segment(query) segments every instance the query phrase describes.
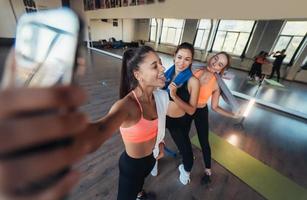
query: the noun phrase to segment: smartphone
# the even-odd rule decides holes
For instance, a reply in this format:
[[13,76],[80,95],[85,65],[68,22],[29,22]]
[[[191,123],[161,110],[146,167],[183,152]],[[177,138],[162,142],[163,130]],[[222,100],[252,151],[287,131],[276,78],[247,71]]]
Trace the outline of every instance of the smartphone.
[[[23,14],[18,22],[16,31],[15,50],[15,59],[16,63],[15,68],[5,68],[4,75],[1,86],[2,88],[13,87],[48,87],[56,85],[68,85],[72,83],[76,66],[76,58],[79,52],[81,34],[81,20],[73,11],[67,8],[51,10]],[[17,157],[24,156],[38,152],[49,151],[56,148],[62,148],[73,143],[72,138],[66,138],[57,141],[53,141],[24,149],[8,153],[4,155],[0,155],[0,159],[13,159]],[[54,184],[69,172],[70,166],[54,174],[36,182],[34,182],[16,192],[18,195],[30,195],[40,191]],[[23,115],[30,116],[59,111],[49,110],[44,110],[37,112],[23,113]]]
[[[2,83],[2,87],[7,87],[13,84],[17,87],[23,86],[30,87],[46,87],[58,84],[62,84],[66,85],[71,83],[75,66],[76,56],[78,47],[80,28],[80,21],[77,15],[71,10],[67,8],[58,9],[24,14],[18,21],[16,33],[15,47],[16,69],[5,69],[5,73],[11,73],[5,75]],[[14,80],[8,80],[12,79],[13,76]]]

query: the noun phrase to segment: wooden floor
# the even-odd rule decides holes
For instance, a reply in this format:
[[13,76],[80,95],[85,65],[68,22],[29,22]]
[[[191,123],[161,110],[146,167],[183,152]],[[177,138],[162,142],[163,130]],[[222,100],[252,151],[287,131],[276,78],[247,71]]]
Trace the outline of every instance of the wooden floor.
[[[281,173],[303,187],[307,189],[307,130],[306,121],[294,118],[260,106],[256,106],[244,123],[246,130],[237,130],[233,126],[237,121],[210,112],[210,127],[212,131],[226,140],[232,141],[233,144],[242,150]],[[180,161],[170,157],[166,157],[161,160],[159,168],[160,172],[158,177],[148,177],[145,184],[145,189],[156,192],[159,200],[251,200],[265,199],[251,188],[214,161],[212,163],[213,174],[212,178],[213,180],[210,186],[206,187],[199,184],[201,176],[203,172],[203,163],[201,154],[198,149],[194,148],[195,162],[191,176],[192,180],[191,185],[185,186],[181,185],[178,179],[178,172],[177,167]],[[82,171],[83,177],[70,196],[69,200],[116,200],[118,175],[118,159],[124,148],[120,135],[117,133],[109,140],[96,152],[88,156],[79,164],[75,167]],[[81,108],[89,114],[92,120],[98,119],[107,113],[110,107],[118,98],[118,92],[121,60],[88,50],[86,54],[88,65],[87,73],[83,78],[79,80],[81,86],[85,87],[88,91],[89,97],[88,103]],[[175,149],[175,146],[167,132],[166,137],[166,142],[169,148]],[[194,136],[195,128],[193,126],[190,136]],[[235,144],[230,138],[235,136],[237,140]]]

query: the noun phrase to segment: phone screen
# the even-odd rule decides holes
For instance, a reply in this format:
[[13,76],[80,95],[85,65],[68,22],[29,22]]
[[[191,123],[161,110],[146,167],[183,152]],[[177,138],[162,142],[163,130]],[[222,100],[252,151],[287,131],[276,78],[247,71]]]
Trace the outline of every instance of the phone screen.
[[15,48],[16,68],[10,70],[11,75],[5,75],[8,77],[14,77],[14,81],[15,86],[37,87],[46,87],[61,84],[65,85],[70,84],[73,76],[75,62],[75,58],[78,44],[79,26],[79,19],[70,9],[60,9],[45,11],[34,13],[26,14],[20,18],[17,26]]

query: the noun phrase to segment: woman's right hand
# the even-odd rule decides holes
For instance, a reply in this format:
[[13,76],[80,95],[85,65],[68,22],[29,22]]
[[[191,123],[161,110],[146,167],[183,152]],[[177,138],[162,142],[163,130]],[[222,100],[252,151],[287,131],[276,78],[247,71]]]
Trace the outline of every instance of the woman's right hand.
[[[53,174],[66,167],[71,166],[86,154],[86,147],[80,146],[73,143],[67,146],[46,151],[41,151],[25,155],[9,157],[12,153],[21,150],[40,144],[69,137],[73,138],[84,130],[88,124],[86,116],[72,108],[76,108],[82,104],[86,98],[84,91],[79,88],[70,86],[60,86],[62,87],[44,88],[11,88],[0,92],[0,193],[0,199],[11,200],[9,199],[26,200],[54,200],[59,199],[66,195],[78,179],[78,173],[73,171],[69,173],[54,185],[36,194],[29,196],[17,196],[15,193],[29,184]],[[24,114],[42,110],[60,111],[58,112],[48,112],[32,115]]]
[[160,158],[164,157],[164,152],[165,144],[166,143],[162,142],[160,143],[159,144],[159,153],[156,159],[157,160],[162,159]]
[[177,96],[176,91],[177,93],[177,87],[175,83],[173,82],[171,82],[168,87],[170,91],[170,96],[173,98],[171,99],[175,99]]

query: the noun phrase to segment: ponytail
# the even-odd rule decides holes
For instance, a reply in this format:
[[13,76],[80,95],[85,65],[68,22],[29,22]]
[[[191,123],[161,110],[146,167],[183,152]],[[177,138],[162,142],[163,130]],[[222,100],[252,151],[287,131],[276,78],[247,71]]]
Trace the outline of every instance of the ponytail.
[[121,99],[127,95],[127,94],[138,86],[138,81],[135,77],[134,75],[134,71],[138,70],[139,66],[138,65],[142,62],[148,52],[155,52],[151,47],[147,46],[143,46],[135,49],[129,49],[124,52],[123,56],[121,73],[120,84],[120,89],[119,93],[120,99]]
[[123,55],[122,64],[121,74],[120,83],[120,89],[119,94],[121,100],[124,96],[126,96],[130,91],[130,83],[128,75],[128,61],[132,58],[134,54],[134,50],[133,49],[129,49],[125,51]]

